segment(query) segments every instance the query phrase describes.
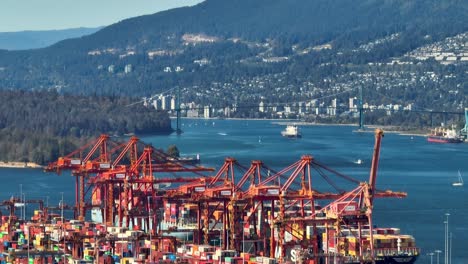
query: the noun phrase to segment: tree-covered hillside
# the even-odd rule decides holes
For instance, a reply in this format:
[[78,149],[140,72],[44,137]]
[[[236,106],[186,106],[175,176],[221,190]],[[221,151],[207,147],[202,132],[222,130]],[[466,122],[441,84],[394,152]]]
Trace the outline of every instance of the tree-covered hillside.
[[386,1],[372,0],[361,1],[347,0],[287,0],[208,0],[195,6],[169,10],[155,14],[128,19],[105,28],[98,33],[78,40],[63,41],[51,49],[66,49],[85,50],[108,47],[125,48],[131,46],[140,46],[150,48],[163,47],[174,43],[170,36],[178,37],[186,33],[202,33],[227,38],[240,38],[253,41],[262,41],[268,38],[281,40],[290,44],[306,42],[316,44],[334,41],[341,45],[350,46],[360,42],[364,42],[396,32],[407,32],[413,34],[428,34],[443,37],[466,31],[468,7],[465,1],[459,0],[390,0]]
[[55,92],[2,91],[0,95],[0,161],[29,161],[43,164],[56,158],[60,155],[66,155],[82,143],[102,133],[106,133],[112,136],[121,136],[128,133],[142,134],[147,133],[171,133],[170,120],[166,112],[157,111],[140,105],[126,106],[131,103],[128,99],[107,97],[88,97],[68,95],[60,95]]

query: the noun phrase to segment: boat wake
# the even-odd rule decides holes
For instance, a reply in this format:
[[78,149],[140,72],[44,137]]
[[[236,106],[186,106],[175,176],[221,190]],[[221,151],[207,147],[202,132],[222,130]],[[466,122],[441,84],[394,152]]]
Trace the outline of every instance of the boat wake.
[[363,164],[363,161],[360,159],[356,159],[358,160],[353,161],[353,163],[359,165]]

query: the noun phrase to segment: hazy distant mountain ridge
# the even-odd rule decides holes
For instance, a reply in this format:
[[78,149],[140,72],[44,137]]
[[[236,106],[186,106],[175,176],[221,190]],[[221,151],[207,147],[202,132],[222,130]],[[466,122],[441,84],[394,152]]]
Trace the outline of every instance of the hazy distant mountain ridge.
[[42,48],[49,46],[65,39],[76,38],[92,34],[103,27],[99,27],[97,28],[80,28],[57,30],[30,31],[8,32],[0,32],[0,49],[11,50],[22,50]]

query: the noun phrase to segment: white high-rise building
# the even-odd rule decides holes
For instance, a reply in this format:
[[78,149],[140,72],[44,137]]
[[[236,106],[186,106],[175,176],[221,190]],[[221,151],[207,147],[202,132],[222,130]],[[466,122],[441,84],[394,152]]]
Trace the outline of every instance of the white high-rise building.
[[224,116],[229,118],[231,114],[231,108],[228,106],[224,108]]
[[169,97],[164,95],[160,95],[159,98],[159,99],[161,102],[161,108],[164,110],[169,110],[170,108],[170,99]]
[[204,109],[204,118],[210,118],[210,106],[205,106]]
[[152,101],[152,104],[156,111],[157,110],[161,110],[161,105],[159,100],[157,99],[156,99]]
[[335,100],[334,98],[331,102],[331,105],[328,109],[328,114],[334,116],[336,115],[337,101],[336,97]]
[[170,105],[171,103],[171,108],[169,109],[174,110],[175,110],[177,106],[176,105],[176,97],[175,96],[171,98],[171,102]]
[[303,102],[298,102],[298,113],[304,113],[305,111],[305,103]]
[[126,66],[125,64],[124,72],[127,74],[132,72],[133,68],[131,64],[127,64]]
[[264,103],[262,100],[259,104],[259,112],[264,113],[265,111]]
[[357,104],[357,98],[355,97],[353,98],[349,98],[349,110],[352,111],[357,111],[357,107],[356,102]]

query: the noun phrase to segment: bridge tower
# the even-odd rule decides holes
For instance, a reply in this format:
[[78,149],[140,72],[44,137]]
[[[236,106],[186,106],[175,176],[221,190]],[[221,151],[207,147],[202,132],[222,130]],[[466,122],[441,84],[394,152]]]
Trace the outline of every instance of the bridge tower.
[[462,128],[460,132],[461,132],[461,134],[465,136],[467,139],[468,135],[468,108],[465,108],[465,124],[464,128]]
[[181,115],[180,91],[180,87],[179,85],[177,89],[176,108],[176,132],[179,136],[182,132],[182,131],[180,127]]
[[359,130],[363,130],[364,128],[364,121],[363,104],[363,100],[362,87],[359,87],[359,100],[358,104],[359,108]]

